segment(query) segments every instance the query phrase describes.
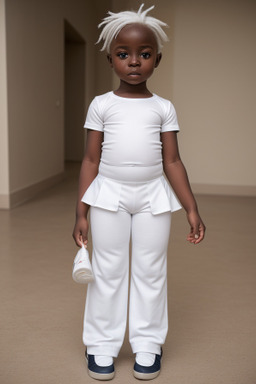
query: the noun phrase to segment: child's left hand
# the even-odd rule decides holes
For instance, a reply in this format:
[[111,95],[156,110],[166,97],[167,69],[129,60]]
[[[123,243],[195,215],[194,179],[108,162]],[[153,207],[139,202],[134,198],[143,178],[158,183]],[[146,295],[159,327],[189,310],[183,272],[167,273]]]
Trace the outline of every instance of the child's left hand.
[[204,239],[206,228],[203,222],[198,213],[199,212],[194,211],[187,214],[187,218],[191,228],[189,235],[188,233],[187,239],[190,243],[194,244],[198,244],[199,243]]

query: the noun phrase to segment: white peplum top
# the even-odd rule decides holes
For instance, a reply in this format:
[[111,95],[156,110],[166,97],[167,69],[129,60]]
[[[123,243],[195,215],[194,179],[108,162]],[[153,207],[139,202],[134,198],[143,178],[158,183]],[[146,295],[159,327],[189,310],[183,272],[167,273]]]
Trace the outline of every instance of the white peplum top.
[[89,205],[117,212],[122,183],[146,183],[148,190],[149,198],[152,214],[158,214],[168,211],[175,211],[182,208],[168,182],[163,175],[161,133],[169,131],[180,131],[175,110],[171,102],[156,95],[149,98],[125,98],[117,96],[111,92],[95,97],[89,107],[84,127],[90,129],[104,132],[101,157],[98,176],[91,184],[81,200]]

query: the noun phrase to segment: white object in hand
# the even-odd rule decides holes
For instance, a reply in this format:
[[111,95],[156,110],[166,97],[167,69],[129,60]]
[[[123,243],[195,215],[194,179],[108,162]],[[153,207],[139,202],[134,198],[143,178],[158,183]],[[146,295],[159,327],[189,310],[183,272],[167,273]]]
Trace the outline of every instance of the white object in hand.
[[72,277],[74,281],[78,283],[85,284],[92,282],[94,279],[91,265],[88,252],[84,245],[79,249],[79,250],[74,260],[73,266]]

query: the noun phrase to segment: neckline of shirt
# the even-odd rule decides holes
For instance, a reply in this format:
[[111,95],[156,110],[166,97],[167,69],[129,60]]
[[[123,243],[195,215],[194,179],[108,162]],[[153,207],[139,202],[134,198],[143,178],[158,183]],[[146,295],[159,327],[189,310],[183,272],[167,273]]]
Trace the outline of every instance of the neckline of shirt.
[[132,98],[119,96],[114,93],[114,91],[110,91],[110,94],[114,97],[119,99],[128,100],[134,100],[136,101],[141,100],[139,101],[143,100],[141,101],[148,100],[153,100],[151,99],[155,98],[156,95],[153,93],[151,97],[143,98]]

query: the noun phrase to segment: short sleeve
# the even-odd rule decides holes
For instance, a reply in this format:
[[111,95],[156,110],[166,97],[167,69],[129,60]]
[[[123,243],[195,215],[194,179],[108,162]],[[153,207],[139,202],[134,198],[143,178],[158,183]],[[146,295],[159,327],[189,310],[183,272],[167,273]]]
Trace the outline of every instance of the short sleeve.
[[162,124],[161,131],[161,132],[174,131],[180,131],[178,123],[177,116],[175,109],[173,105],[169,100],[165,107],[165,112]]
[[84,128],[100,131],[103,131],[103,128],[104,126],[102,114],[100,110],[99,104],[97,100],[97,97],[95,97],[92,101],[88,109],[88,110],[85,123],[84,126]]

